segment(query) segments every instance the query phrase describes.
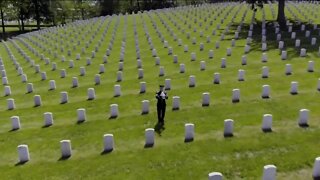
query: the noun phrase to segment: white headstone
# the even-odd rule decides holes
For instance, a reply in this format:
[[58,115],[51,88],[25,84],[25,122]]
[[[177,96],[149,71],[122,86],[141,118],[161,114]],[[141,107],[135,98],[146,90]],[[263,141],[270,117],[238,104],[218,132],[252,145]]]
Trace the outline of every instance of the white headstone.
[[293,96],[294,95],[298,94],[298,82],[294,81],[292,81],[291,84],[291,88],[290,92]]
[[145,93],[146,91],[146,82],[140,82],[140,93]]
[[240,102],[240,89],[233,89],[232,92],[232,102],[235,103]]
[[270,114],[264,114],[263,116],[262,127],[261,127],[263,132],[271,132],[272,130],[272,115]]
[[266,165],[265,167],[264,165],[263,178],[261,179],[266,180],[276,180],[276,166],[274,165]]
[[311,45],[316,45],[316,42],[317,40],[314,36],[311,40]]
[[114,97],[122,96],[121,95],[121,85],[117,85],[119,84],[115,85],[114,86]]
[[45,112],[44,115],[44,125],[45,127],[49,127],[49,126],[53,125],[53,116],[51,112]]
[[276,37],[277,41],[280,41],[281,39],[281,34],[280,33],[276,35],[278,36]]
[[173,96],[172,106],[172,110],[179,110],[180,108],[180,97],[178,96]]
[[220,84],[220,73],[214,73],[214,78],[213,83],[216,84]]
[[153,147],[154,145],[154,136],[155,138],[154,133],[154,129],[152,128],[147,128],[149,129],[145,129],[145,147]]
[[210,104],[210,93],[208,92],[206,92],[202,94],[202,106],[209,106]]
[[298,125],[302,127],[304,127],[308,126],[309,114],[310,111],[307,109],[301,109],[299,113],[299,118]]
[[231,48],[227,48],[227,56],[231,56],[232,52],[232,49]]
[[77,77],[72,77],[72,88],[75,88],[79,86],[78,79]]
[[156,49],[153,49],[152,52],[152,56],[155,57],[157,56],[157,52]]
[[77,121],[78,123],[82,123],[82,122],[86,121],[87,117],[86,119],[86,110],[83,108],[79,108],[81,109],[77,109]]
[[65,78],[67,73],[66,74],[66,70],[65,69],[61,69],[60,72],[60,76],[61,78]]
[[211,37],[209,36],[206,37],[206,42],[209,43],[211,42]]
[[267,62],[267,58],[268,60],[267,55],[266,53],[262,53],[262,59],[261,59],[263,63]]
[[165,67],[161,66],[159,68],[159,76],[164,76],[164,68]]
[[179,56],[175,55],[173,57],[173,63],[178,63],[178,57]]
[[35,65],[35,73],[39,73],[40,71],[40,65]]
[[308,29],[305,33],[305,37],[308,37],[306,38],[310,37],[310,31]]
[[206,69],[206,62],[205,61],[201,61],[200,64],[200,70],[203,71]]
[[60,93],[61,97],[60,103],[63,104],[68,103],[68,92],[63,91],[63,92]]
[[215,46],[217,50],[220,46],[220,42],[218,41],[216,41]]
[[165,90],[170,90],[171,88],[171,79],[165,79]]
[[245,50],[244,51],[245,53],[249,53],[250,49],[251,49],[250,45],[245,45]]
[[119,116],[118,105],[119,104],[111,104],[110,107],[110,118],[117,118]]
[[34,106],[37,107],[42,105],[41,96],[39,95],[35,95],[34,98]]
[[293,32],[291,34],[291,39],[295,39],[296,38],[296,34],[297,33]]
[[188,123],[186,124],[185,125],[185,142],[190,142],[194,140],[194,124]]
[[142,62],[139,58],[137,61],[137,68],[142,68]]
[[20,121],[20,120],[19,116],[12,116],[11,119],[12,126],[12,130],[17,130],[21,128]]
[[189,78],[189,87],[195,87],[196,84],[195,80],[195,76],[194,75],[190,75]]
[[52,64],[52,69],[50,70],[55,71],[57,69],[57,65],[54,61]]
[[124,63],[123,62],[119,62],[118,66],[118,70],[121,71],[123,71]]
[[286,68],[285,73],[287,75],[291,75],[292,73],[292,69],[291,64],[286,64]]
[[184,52],[188,52],[188,45],[184,45]]
[[287,51],[281,51],[281,58],[282,60],[286,60],[287,58]]
[[21,78],[21,82],[24,83],[28,82],[27,81],[27,75],[26,74],[22,74]]
[[315,160],[313,168],[313,178],[316,179],[320,178],[320,157],[316,157],[318,158],[315,158]]
[[8,78],[6,77],[2,77],[2,84],[4,85],[8,85],[9,83],[8,82]]
[[75,61],[71,60],[69,62],[69,68],[73,68],[74,66],[74,62]]
[[89,66],[91,65],[91,60],[92,59],[88,58],[86,60],[86,65]]
[[95,89],[93,88],[88,88],[87,92],[88,100],[94,100],[96,97],[95,93]]
[[304,48],[301,48],[300,53],[300,57],[306,57],[306,53],[308,53],[305,51],[308,51]]
[[99,73],[101,74],[105,72],[105,68],[104,64],[100,64],[99,69]]
[[247,65],[247,59],[246,55],[243,55],[241,61],[241,65]]
[[86,74],[85,67],[80,67],[80,76],[84,76]]
[[266,99],[264,98],[270,98],[270,86],[268,85],[263,85],[262,88],[262,96],[261,94],[262,98]]
[[180,73],[184,73],[185,71],[185,64],[180,64]]
[[226,58],[221,58],[221,68],[226,68]]
[[214,56],[214,54],[213,50],[209,50],[209,59],[212,59]]
[[143,100],[142,103],[142,110],[141,114],[148,114],[149,112],[149,104],[150,104],[149,100]]
[[4,89],[4,96],[8,96],[11,95],[11,90],[10,86],[5,86]]
[[310,72],[314,72],[314,61],[308,61],[308,67],[307,71]]
[[278,47],[281,51],[284,47],[284,42],[283,41],[279,41],[278,46]]
[[173,49],[174,48],[170,47],[168,49],[168,55],[172,55],[173,53]]
[[238,72],[238,81],[244,81],[245,80],[244,75],[245,77],[245,70],[241,69],[239,69]]
[[47,79],[47,75],[46,72],[41,72],[41,80],[46,80]]
[[192,39],[192,44],[196,44],[196,38],[194,36]]
[[16,148],[18,148],[19,159],[19,163],[24,163],[30,160],[29,149],[28,150],[28,145],[20,145]]
[[28,83],[27,86],[27,93],[32,93],[33,91],[33,84],[32,83]]
[[224,120],[224,137],[232,137],[233,135],[233,124],[235,122],[231,119],[228,119]]
[[61,150],[61,157],[64,158],[68,158],[72,155],[71,142],[70,140],[62,140],[61,142],[60,140]]
[[318,79],[317,90],[320,91],[320,78]]
[[7,108],[8,110],[12,110],[15,109],[15,104],[14,99],[10,98],[8,99],[7,100]]
[[[55,80],[50,80],[49,83],[49,90],[55,90],[56,89],[56,85]],[[29,84],[31,84],[30,82]]]
[[263,66],[262,69],[262,78],[268,78],[269,76],[269,68],[267,66]]
[[266,43],[262,43],[262,51],[266,51],[267,49],[267,44]]
[[24,68],[20,67],[18,69],[18,74],[19,76],[23,74],[23,69]]
[[113,151],[114,147],[114,141],[113,134],[104,134],[103,138],[104,146],[103,152],[109,152]]
[[197,53],[193,52],[191,54],[191,61],[195,61],[196,59],[196,54]]
[[95,81],[95,85],[100,85],[101,81],[100,74],[96,74],[94,79]]
[[212,172],[208,174],[208,180],[223,180],[223,175],[219,172]]
[[118,71],[117,74],[117,80],[115,81],[120,82],[123,80],[122,75],[123,74],[122,71]]
[[297,48],[300,47],[301,42],[300,39],[296,39],[295,44],[296,49]]

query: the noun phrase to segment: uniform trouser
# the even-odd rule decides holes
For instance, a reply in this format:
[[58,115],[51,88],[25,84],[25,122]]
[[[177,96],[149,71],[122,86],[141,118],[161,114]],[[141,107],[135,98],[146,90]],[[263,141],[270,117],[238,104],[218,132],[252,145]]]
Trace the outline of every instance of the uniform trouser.
[[158,122],[163,123],[164,123],[164,120],[166,108],[166,104],[157,104],[157,108]]

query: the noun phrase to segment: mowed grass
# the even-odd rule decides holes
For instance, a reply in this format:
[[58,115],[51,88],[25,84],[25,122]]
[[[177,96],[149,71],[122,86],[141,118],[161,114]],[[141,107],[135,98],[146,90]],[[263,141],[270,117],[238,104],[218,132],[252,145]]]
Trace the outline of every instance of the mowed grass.
[[[264,165],[273,164],[277,166],[277,179],[311,179],[314,160],[319,154],[320,117],[319,102],[320,95],[316,88],[319,76],[318,51],[319,44],[310,46],[310,38],[304,38],[304,32],[297,31],[297,37],[301,40],[302,46],[308,49],[306,58],[299,57],[299,49],[294,48],[294,41],[287,32],[282,32],[288,56],[288,60],[281,60],[280,53],[273,29],[269,27],[267,40],[268,46],[268,62],[261,63],[261,28],[256,24],[250,53],[246,54],[249,63],[245,66],[241,65],[241,57],[244,53],[244,48],[253,11],[245,4],[228,4],[220,3],[193,8],[186,7],[170,10],[149,12],[136,15],[116,16],[86,21],[85,24],[56,29],[59,34],[48,32],[39,35],[40,39],[31,36],[32,40],[41,44],[43,49],[24,37],[23,40],[57,65],[57,71],[51,71],[51,64],[47,65],[34,54],[18,39],[13,40],[35,63],[41,65],[41,71],[47,73],[47,80],[41,81],[40,73],[36,74],[34,70],[18,51],[11,40],[6,42],[28,78],[34,86],[34,92],[26,95],[26,83],[22,83],[4,45],[1,46],[1,56],[3,60],[12,92],[8,97],[0,97],[1,106],[0,137],[0,174],[2,179],[207,179],[208,173],[215,171],[221,172],[226,179],[257,179],[261,177]],[[165,79],[171,79],[172,89],[168,91],[167,109],[165,130],[160,134],[156,134],[154,148],[144,149],[144,129],[154,128],[157,122],[155,93],[159,84],[164,84]],[[312,4],[299,4],[287,3],[286,15],[290,20],[295,20],[288,8],[299,18],[304,18],[293,5],[297,6],[318,24],[312,13],[316,13],[320,7]],[[99,66],[115,32],[114,44],[99,85],[94,85],[94,77],[99,71]],[[159,66],[156,66],[144,30],[144,21],[161,61],[159,65],[165,67],[165,77],[159,77]],[[143,80],[138,78],[134,33],[134,16],[135,17],[144,76]],[[122,82],[116,82],[121,45],[124,32],[126,32],[126,42]],[[31,160],[23,165],[16,165],[18,161],[17,146],[21,144],[28,144]],[[106,132],[114,135],[115,147],[113,152],[101,155],[103,148],[103,136]],[[60,143],[64,139],[71,139],[73,156],[66,160],[61,160]],[[231,46],[231,41],[243,15],[247,10],[242,29],[231,56],[226,56],[226,48]],[[273,114],[273,133],[264,133],[260,130],[263,114]],[[195,123],[195,138],[193,142],[184,143],[184,123]],[[157,23],[158,29],[173,49],[173,54],[178,55],[178,64],[173,64],[173,55],[168,55],[168,49],[164,47],[152,23]],[[309,128],[298,127],[299,110],[304,108],[310,110]],[[234,119],[234,138],[223,138],[224,119]],[[162,23],[161,18],[184,44],[189,46],[189,52],[185,53]],[[52,112],[54,117],[54,126],[42,129],[44,112]],[[22,129],[11,132],[10,116],[20,116]],[[77,108],[86,108],[87,122],[77,125]],[[110,104],[119,104],[120,117],[110,120]],[[261,99],[262,85],[266,84],[271,86],[271,99]],[[101,45],[90,66],[86,66],[86,57],[89,57],[100,39]],[[150,114],[141,115],[141,100],[150,100]],[[241,92],[240,103],[231,103],[232,89],[239,88]],[[209,107],[201,107],[202,93],[210,92],[211,102]],[[172,96],[180,96],[181,106],[180,111],[172,111]],[[299,82],[299,95],[293,95],[289,93],[291,80]],[[237,12],[234,21],[223,41],[218,40],[232,17]],[[95,33],[95,36],[80,60],[75,60],[76,56]],[[91,101],[87,101],[87,88],[95,88],[97,98]],[[16,110],[7,111],[7,98],[15,98]],[[68,91],[69,103],[60,104],[60,95],[61,91]],[[33,98],[36,94],[41,95],[43,106],[34,108]],[[122,93],[121,97],[113,97],[113,86],[120,83]],[[273,21],[270,6],[266,5],[264,9],[266,21]],[[216,71],[221,74],[221,85],[213,84],[213,75]],[[147,93],[139,94],[139,84],[142,80],[147,83]],[[262,66],[269,66],[269,78],[261,79]],[[188,88],[189,75],[196,75],[196,87]],[[315,61],[315,72],[311,73],[307,72],[308,60]],[[227,17],[215,35],[210,35],[223,16]],[[292,65],[293,75],[285,76],[285,66],[288,62]],[[239,69],[245,69],[245,81],[239,82],[237,78]],[[71,88],[72,77],[79,77],[79,87]],[[52,79],[56,81],[57,89],[49,92],[49,82]],[[185,63],[186,73],[179,73],[179,63]],[[224,56],[227,60],[227,68],[220,68],[221,60]],[[307,25],[312,37],[318,37],[318,32]],[[200,60],[206,61],[206,71],[200,71]],[[83,65],[86,69],[86,76],[79,76],[79,69]],[[60,78],[60,69],[67,69],[67,78]],[[262,20],[262,9],[256,13],[257,23]],[[214,59],[208,59],[209,49],[214,49]],[[191,52],[196,52],[197,61],[191,61]],[[221,41],[219,50],[215,48],[215,41]],[[74,68],[68,68],[71,58],[75,64]],[[204,42],[205,49],[200,52],[199,45]],[[211,36],[211,43],[206,43],[206,36]],[[78,39],[82,43],[72,50]],[[197,44],[192,44],[192,37],[197,38]],[[61,62],[61,55],[66,56],[66,62]],[[277,4],[272,4],[273,9],[277,13]],[[72,52],[71,56],[66,55],[69,48]],[[103,31],[108,27],[107,33],[103,37]],[[54,58],[53,52],[58,53],[58,58]],[[190,32],[190,39],[187,38],[186,32]],[[197,28],[197,32],[193,32],[193,26]],[[64,47],[64,52],[60,52],[60,47]],[[181,28],[174,26],[175,21]],[[40,40],[45,38],[49,43]],[[204,35],[200,37],[201,29]],[[190,23],[192,28],[187,28]]]

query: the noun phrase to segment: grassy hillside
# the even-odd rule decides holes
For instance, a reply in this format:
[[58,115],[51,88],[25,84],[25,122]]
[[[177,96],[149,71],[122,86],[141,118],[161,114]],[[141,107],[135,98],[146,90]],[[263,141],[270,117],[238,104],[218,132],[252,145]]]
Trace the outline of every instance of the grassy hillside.
[[[306,29],[311,31],[311,36],[307,39],[296,23],[293,28],[301,42],[301,47],[307,48],[307,57],[299,57],[300,48],[296,48],[289,32],[281,32],[288,55],[287,60],[282,60],[272,24],[267,24],[268,62],[262,63],[261,38],[261,23],[264,11],[266,22],[274,21],[277,16],[272,16],[271,9],[277,12],[277,4],[266,5],[264,9],[257,11],[250,52],[246,54],[247,58],[247,65],[240,65],[253,12],[248,5],[235,3],[231,4],[222,3],[209,5],[155,11],[133,15],[125,15],[99,18],[67,25],[61,28],[51,28],[38,33],[21,36],[10,41],[5,42],[28,78],[28,83],[33,83],[34,92],[26,93],[27,83],[23,83],[3,43],[1,45],[0,51],[12,92],[10,96],[1,95],[0,148],[0,165],[1,179],[171,179],[207,179],[208,173],[215,171],[221,172],[226,179],[261,179],[264,165],[273,164],[277,166],[277,179],[311,179],[314,160],[319,154],[320,117],[319,102],[320,95],[317,89],[319,74],[318,51],[319,39],[314,47],[310,45],[311,37],[318,37],[319,33],[312,25],[307,25]],[[172,88],[168,92],[166,123],[164,130],[156,134],[154,148],[144,148],[144,129],[155,127],[157,122],[155,93],[159,84],[164,84],[165,79],[171,79]],[[312,4],[298,4],[288,3],[286,7],[286,16],[293,22],[300,18],[306,25],[308,20],[305,16],[319,23],[317,17],[320,6]],[[114,38],[111,53],[105,65],[106,72],[101,74],[101,85],[95,85],[94,78],[99,72],[99,68],[114,33]],[[18,165],[17,145],[28,144],[31,160],[23,165]],[[66,160],[61,160],[60,143],[64,139],[72,140],[72,156]],[[135,23],[139,43],[144,79],[138,79],[138,74],[134,30]],[[115,148],[111,153],[103,154],[103,135],[108,133],[114,134]],[[273,133],[265,133],[261,131],[262,118],[264,114],[273,114]],[[299,128],[298,123],[299,109],[310,109],[309,128]],[[184,123],[193,123],[195,127],[195,138],[193,142],[184,143]],[[116,82],[122,41],[125,41],[123,82]],[[234,138],[223,138],[224,119],[234,119]],[[41,80],[41,76],[19,52],[19,46],[31,60],[40,65],[41,72],[46,72],[47,80]],[[149,33],[160,60],[160,65],[156,65],[145,33],[144,24]],[[225,55],[243,16],[241,31],[230,56]],[[77,125],[77,108],[86,108],[87,122]],[[51,127],[43,128],[45,112],[53,112],[54,123]],[[10,116],[20,116],[21,129],[12,132]],[[141,115],[141,100],[150,100],[150,112],[146,115]],[[120,115],[115,119],[110,119],[110,104],[118,104]],[[210,92],[211,102],[209,107],[202,107],[201,102],[203,92]],[[271,99],[261,99],[262,85],[270,85]],[[172,96],[179,96],[181,103],[180,111],[172,111]],[[231,103],[232,89],[239,88],[241,92],[239,103]],[[298,81],[299,95],[289,94],[291,81]],[[153,23],[173,50],[173,54],[169,55]],[[95,88],[96,100],[87,101],[87,88]],[[65,104],[60,104],[60,94],[63,90],[68,92],[69,102]],[[7,110],[7,98],[15,99],[16,110]],[[34,108],[33,95],[41,95],[42,106]],[[315,73],[306,72],[309,60],[315,61]],[[114,97],[114,89],[115,84],[120,84],[122,93],[121,97]],[[262,66],[269,66],[269,78],[261,78]],[[213,75],[218,71],[221,76],[221,84],[213,84]],[[196,86],[190,89],[188,85],[190,75],[196,76]],[[147,82],[147,93],[139,94],[140,82]],[[245,81],[238,81],[238,69],[245,69]],[[90,66],[86,64],[96,46],[98,51]],[[291,64],[293,75],[285,75],[285,64]],[[57,89],[49,91],[49,80],[56,80]],[[78,77],[80,87],[72,88],[72,77]],[[40,53],[51,60],[48,66],[40,57]],[[181,63],[185,64],[186,73],[179,73],[179,67]],[[80,76],[79,68],[83,66],[86,70],[86,76]],[[205,61],[206,67],[205,71],[200,71],[200,61]],[[165,67],[165,76],[159,77],[160,66]],[[68,72],[65,78],[60,77],[60,69],[64,69]],[[38,51],[38,56],[27,48],[26,43]],[[227,62],[227,68],[220,67],[223,56]],[[209,49],[214,50],[214,58],[208,59]],[[191,61],[191,52],[196,52],[197,61]],[[220,29],[215,29],[223,17],[226,17]],[[182,41],[182,46],[178,46],[178,40],[174,42],[174,35]],[[173,56],[177,54],[179,63],[173,63]],[[69,59],[74,61],[74,68],[69,68]],[[52,71],[52,62],[57,63],[57,69]],[[220,47],[216,50],[215,41],[220,41]],[[184,53],[184,45],[188,45],[189,51]],[[204,50],[200,51],[200,43],[204,43]],[[225,39],[220,40],[221,33],[225,33]],[[78,52],[81,56],[80,60],[75,60]],[[196,37],[196,44],[192,43],[192,37]],[[230,22],[229,32],[224,31]],[[60,61],[63,55],[67,61]],[[207,36],[212,40],[207,44]],[[216,34],[212,35],[212,30],[216,30]],[[81,52],[84,47],[85,53]]]

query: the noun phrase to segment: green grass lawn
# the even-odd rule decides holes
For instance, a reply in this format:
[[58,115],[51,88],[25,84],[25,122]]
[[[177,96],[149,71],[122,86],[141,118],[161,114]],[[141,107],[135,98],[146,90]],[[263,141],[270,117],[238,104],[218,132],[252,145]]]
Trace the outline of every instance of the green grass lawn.
[[[124,15],[85,21],[85,24],[71,25],[40,34],[40,38],[48,41],[48,44],[34,36],[22,39],[51,61],[49,65],[34,54],[19,40],[12,39],[35,63],[41,65],[41,72],[47,72],[47,80],[41,81],[41,74],[36,72],[18,51],[11,40],[6,42],[28,78],[28,83],[33,83],[34,92],[26,94],[26,83],[22,83],[3,43],[0,49],[12,94],[6,97],[0,96],[0,169],[1,179],[207,179],[208,173],[215,171],[223,173],[225,179],[258,179],[262,177],[264,165],[273,164],[277,166],[277,179],[311,179],[314,159],[319,156],[320,115],[319,102],[320,95],[317,89],[319,74],[318,52],[319,38],[315,46],[310,45],[311,37],[318,37],[318,31],[306,26],[311,32],[310,38],[304,38],[304,32],[298,31],[296,25],[297,38],[301,39],[301,47],[307,48],[307,57],[299,57],[300,49],[294,48],[294,40],[290,40],[290,33],[281,32],[288,55],[288,60],[282,60],[273,28],[268,27],[267,35],[268,51],[268,62],[261,63],[261,22],[263,10],[257,10],[256,19],[259,25],[255,25],[251,49],[247,56],[247,65],[241,65],[241,57],[244,53],[244,48],[253,12],[247,4],[228,4],[220,3],[193,8],[185,7],[171,10],[157,11],[127,16],[127,21]],[[157,122],[155,93],[159,84],[164,84],[165,79],[171,79],[172,88],[168,92],[167,110],[165,130],[155,136],[155,144],[153,148],[144,148],[144,132],[146,128],[154,128]],[[295,20],[294,14],[306,24],[308,20],[293,6],[297,4],[301,11],[317,24],[319,20],[313,15],[318,13],[320,6],[312,4],[300,4],[286,3],[286,15],[291,21]],[[113,33],[115,33],[113,48],[105,66],[106,72],[101,75],[101,85],[95,85],[94,76],[99,73],[99,66],[102,62]],[[143,80],[138,78],[134,33],[134,19],[135,17],[144,76]],[[159,66],[156,66],[144,30],[144,21],[160,59],[160,64],[165,70],[165,76],[159,77]],[[116,82],[122,39],[126,31],[126,44],[122,82]],[[18,161],[17,145],[28,144],[31,160],[23,165],[16,165]],[[109,133],[114,134],[115,148],[113,152],[101,155],[103,148],[103,135]],[[61,160],[60,143],[64,139],[72,140],[72,156],[66,160]],[[245,11],[246,12],[240,36],[232,50],[232,56],[226,56],[226,48],[231,47],[231,41]],[[261,131],[262,118],[264,114],[273,114],[273,133],[265,133]],[[152,21],[157,24],[158,29],[173,49],[173,54],[178,55],[178,64],[173,64],[173,55],[169,55],[154,27]],[[193,123],[195,127],[195,138],[193,142],[184,143],[184,127],[185,123]],[[309,128],[299,128],[298,121],[300,109],[310,109]],[[223,138],[224,119],[234,119],[234,138]],[[54,126],[42,128],[44,122],[43,117],[44,112],[53,112]],[[271,13],[271,6],[277,13],[277,4],[265,5],[265,18],[267,22],[276,20]],[[86,108],[87,122],[77,125],[77,108]],[[21,130],[11,131],[10,116],[20,116]],[[90,66],[86,66],[86,57],[89,57],[100,39],[101,45]],[[271,85],[271,99],[261,99],[262,85]],[[110,104],[118,104],[120,116],[115,119],[110,119]],[[239,88],[241,92],[240,103],[231,103],[232,89]],[[141,115],[141,100],[150,100],[150,112],[146,115]],[[210,93],[211,102],[209,107],[201,107],[202,95],[205,91]],[[172,111],[172,96],[179,96],[181,103],[180,111]],[[180,47],[162,23],[161,18],[184,44]],[[299,95],[289,94],[291,81],[299,82]],[[94,35],[94,37],[80,60],[75,60],[76,55]],[[95,88],[97,98],[91,101],[87,100],[87,88]],[[61,91],[68,91],[69,103],[60,104],[60,95]],[[220,37],[234,14],[235,19],[223,41]],[[113,89],[115,84],[120,84],[122,93],[121,97],[113,97]],[[33,99],[34,95],[41,95],[43,106],[34,107]],[[16,110],[7,110],[7,98],[15,99]],[[261,79],[262,66],[269,66],[269,78]],[[188,88],[189,75],[196,75],[196,87]],[[309,60],[315,61],[315,73],[306,72]],[[213,75],[218,71],[221,76],[221,85],[213,84]],[[147,82],[147,93],[139,94],[140,82]],[[238,81],[238,69],[245,69],[245,81]],[[285,76],[285,67],[288,63],[292,65],[293,75]],[[57,89],[49,91],[49,80],[56,80]],[[211,33],[226,15],[225,21],[215,35]],[[72,77],[78,77],[80,87],[72,88]],[[179,63],[185,63],[186,73],[179,73]],[[221,60],[224,56],[227,60],[227,68],[220,68]],[[206,61],[206,71],[200,71],[200,60]],[[60,78],[60,69],[67,69],[67,78]],[[72,50],[79,39],[81,43],[68,57],[67,50]],[[81,65],[86,68],[86,76],[79,76]],[[51,71],[51,62],[57,63],[57,71]],[[210,49],[214,50],[214,58],[209,60],[208,55]],[[197,61],[191,61],[191,52],[196,52]],[[76,66],[70,69],[68,60],[74,60]],[[31,40],[41,43],[43,49],[33,44]],[[219,50],[215,48],[216,40],[221,42]],[[211,36],[211,43],[206,43],[206,36]],[[200,52],[199,45],[204,42],[204,50]],[[189,52],[185,53],[183,45],[189,46]],[[197,44],[192,44],[192,37],[197,38]],[[197,27],[197,33],[187,27]],[[61,56],[66,56],[66,61],[61,63]],[[108,31],[104,37],[103,32],[108,26]],[[59,55],[56,59],[53,55],[54,51]],[[190,39],[187,38],[186,32],[190,32]],[[60,47],[64,47],[64,52],[60,52]],[[174,22],[181,27],[180,31]],[[200,29],[204,35],[200,37]]]

